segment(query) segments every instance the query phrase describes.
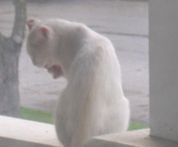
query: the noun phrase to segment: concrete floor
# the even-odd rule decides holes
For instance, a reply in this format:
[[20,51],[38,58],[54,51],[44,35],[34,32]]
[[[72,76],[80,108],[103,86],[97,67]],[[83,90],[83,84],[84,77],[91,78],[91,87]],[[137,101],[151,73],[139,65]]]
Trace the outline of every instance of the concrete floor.
[[[84,23],[99,33],[109,38],[113,42],[121,65],[124,91],[127,98],[129,99],[131,107],[131,121],[143,124],[148,125],[149,117],[148,113],[149,109],[148,90],[148,18],[148,1],[110,0],[80,0],[74,2],[70,1],[66,2],[62,1],[57,2],[39,3],[28,3],[27,5],[28,17],[34,17],[42,19],[53,18],[60,18]],[[39,69],[33,66],[30,59],[27,54],[25,48],[25,42],[21,53],[19,69],[20,76],[20,85],[21,105],[26,107],[49,111],[53,111],[58,97],[66,83],[64,79],[53,80],[51,76],[43,69]],[[7,36],[9,36],[13,25],[14,11],[12,3],[8,2],[0,2],[0,31]]]

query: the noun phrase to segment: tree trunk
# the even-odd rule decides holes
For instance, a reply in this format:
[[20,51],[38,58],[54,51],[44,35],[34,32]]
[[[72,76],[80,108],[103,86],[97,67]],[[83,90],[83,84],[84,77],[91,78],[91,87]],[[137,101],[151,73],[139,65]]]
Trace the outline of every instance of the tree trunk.
[[19,97],[19,93],[18,86],[19,88],[18,75],[18,60],[19,56],[18,53],[13,52],[14,48],[12,43],[8,40],[0,43],[0,101],[1,99],[0,106],[0,113],[4,115],[16,117],[20,117],[20,110]]
[[18,71],[19,59],[22,43],[24,36],[25,27],[26,13],[26,0],[14,0],[15,10],[15,20],[13,29],[12,34],[10,38],[7,38],[0,34],[0,114],[15,117],[20,117],[20,112],[19,91],[19,84]]

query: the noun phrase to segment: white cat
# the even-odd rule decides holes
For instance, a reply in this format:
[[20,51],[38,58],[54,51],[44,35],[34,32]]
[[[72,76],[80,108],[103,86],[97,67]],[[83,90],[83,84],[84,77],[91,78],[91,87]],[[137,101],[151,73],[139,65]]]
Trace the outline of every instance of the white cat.
[[66,147],[82,147],[87,140],[94,136],[110,133],[126,131],[129,123],[129,102],[124,96],[121,81],[121,75],[120,66],[113,45],[107,38],[100,35],[82,24],[58,19],[43,21],[32,19],[28,19],[27,24],[30,30],[27,41],[27,51],[31,58],[35,66],[46,68],[52,73],[54,78],[57,78],[63,76],[67,79],[68,83],[66,88],[63,92],[58,102],[56,114],[55,124],[58,137],[62,144]]

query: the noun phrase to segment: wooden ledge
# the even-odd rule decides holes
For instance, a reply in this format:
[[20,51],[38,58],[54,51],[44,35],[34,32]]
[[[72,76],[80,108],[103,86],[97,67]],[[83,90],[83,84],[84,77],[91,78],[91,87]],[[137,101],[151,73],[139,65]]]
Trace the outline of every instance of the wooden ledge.
[[178,142],[176,142],[168,140],[152,137],[149,136],[150,132],[149,134],[150,130],[148,129],[143,129],[145,130],[131,131],[124,133],[113,134],[101,136],[96,137],[90,140],[86,143],[85,147],[178,147]]
[[[58,141],[55,131],[54,125],[47,124],[31,121],[13,118],[12,117],[0,116],[0,147],[62,147],[62,146]],[[178,142],[152,137],[149,136],[150,132],[149,129],[143,129],[145,130],[131,131],[124,133],[112,134],[95,137],[91,139],[86,143],[84,147],[178,147]]]
[[31,121],[21,119],[11,118],[13,117],[0,116],[0,147],[62,147],[62,145],[58,142],[57,135],[56,136],[54,125],[47,124]]

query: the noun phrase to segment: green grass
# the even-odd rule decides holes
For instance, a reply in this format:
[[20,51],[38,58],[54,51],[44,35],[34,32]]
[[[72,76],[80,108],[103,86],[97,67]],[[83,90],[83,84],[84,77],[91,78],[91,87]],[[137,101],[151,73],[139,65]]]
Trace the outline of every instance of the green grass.
[[146,126],[136,123],[130,123],[128,130],[131,131],[132,130],[136,130],[149,128],[150,127]]
[[21,115],[22,119],[32,120],[35,121],[47,123],[52,124],[53,122],[53,113],[49,112],[47,112],[36,110],[31,109],[22,107],[21,110]]
[[[53,122],[53,113],[49,112],[47,112],[36,110],[31,109],[22,107],[21,110],[21,117],[24,119],[36,121],[41,122],[52,124]],[[128,130],[130,131],[132,130],[136,130],[148,128],[148,126],[144,126],[137,123],[130,123]]]

